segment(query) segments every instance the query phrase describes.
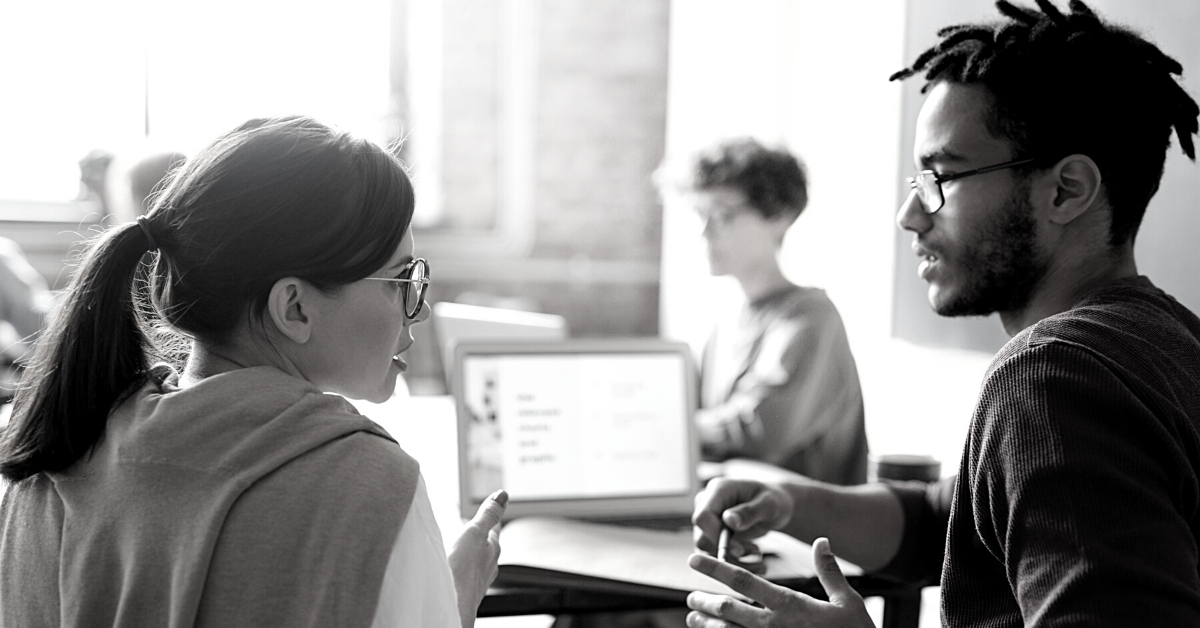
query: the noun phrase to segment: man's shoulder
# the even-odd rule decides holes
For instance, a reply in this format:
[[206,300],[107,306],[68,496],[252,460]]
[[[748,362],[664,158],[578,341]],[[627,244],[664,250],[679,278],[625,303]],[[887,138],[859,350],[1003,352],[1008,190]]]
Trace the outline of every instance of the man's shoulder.
[[1117,356],[1123,353],[1145,354],[1167,347],[1200,355],[1200,320],[1188,309],[1143,276],[1112,283],[1089,294],[1068,310],[1041,320],[1014,338],[1016,346],[1034,347],[1057,342],[1064,342],[1101,355]]
[[1127,386],[1144,393],[1178,392],[1200,384],[1200,321],[1193,313],[1142,277],[1113,283],[1087,296],[1069,310],[1043,319],[1014,336],[997,355],[988,369],[985,384],[1007,372],[1037,377],[1027,383],[1058,373],[1078,375],[1089,369],[1088,364],[1112,373]]

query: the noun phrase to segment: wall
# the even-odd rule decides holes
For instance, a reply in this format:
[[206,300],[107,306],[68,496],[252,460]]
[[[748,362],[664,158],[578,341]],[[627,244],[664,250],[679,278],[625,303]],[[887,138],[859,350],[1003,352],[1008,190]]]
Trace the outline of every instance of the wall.
[[[518,299],[544,312],[564,315],[573,336],[614,335],[656,335],[659,330],[659,269],[662,240],[662,210],[650,176],[663,157],[666,112],[668,0],[625,0],[605,2],[570,1],[533,2],[536,48],[531,130],[534,136],[531,163],[530,220],[527,246],[490,258],[473,258],[471,252],[423,248],[421,233],[417,237],[417,248],[429,256],[433,269],[432,300],[456,300],[464,293],[486,294],[504,300]],[[446,159],[446,186],[462,187],[481,180],[489,188],[497,175],[495,161]],[[470,78],[445,73],[445,126],[475,127],[471,118],[495,115],[492,110],[455,101],[455,94],[473,92],[454,88],[453,82]],[[412,361],[414,380],[441,373],[428,328],[419,334]],[[446,153],[471,151],[472,136],[456,131],[447,135]],[[447,67],[462,67],[455,48],[446,47]],[[444,202],[466,197],[462,193],[448,190]]]
[[[903,64],[904,4],[886,0],[857,3],[831,3],[812,0],[756,0],[748,2],[680,0],[672,4],[672,18],[667,145],[670,156],[682,156],[718,138],[744,134],[786,144],[807,162],[811,181],[810,204],[786,237],[782,257],[785,273],[796,282],[825,288],[842,314],[859,369],[866,405],[868,435],[873,451],[928,453],[942,457],[949,472],[955,469],[979,382],[990,356],[984,353],[927,349],[890,336],[897,182],[902,174],[896,148],[900,142],[900,86],[885,79]],[[697,222],[676,199],[667,199],[664,222],[662,312],[662,334],[701,345],[711,324],[713,309],[738,298],[738,288],[730,280],[709,278]]]

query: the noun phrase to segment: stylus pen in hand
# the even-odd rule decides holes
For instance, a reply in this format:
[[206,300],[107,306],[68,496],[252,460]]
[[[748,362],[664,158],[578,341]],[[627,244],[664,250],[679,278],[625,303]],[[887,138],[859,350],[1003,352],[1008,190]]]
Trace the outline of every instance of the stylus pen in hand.
[[733,533],[731,529],[723,524],[722,524],[719,536],[716,558],[720,561],[727,562],[727,556],[729,543]]

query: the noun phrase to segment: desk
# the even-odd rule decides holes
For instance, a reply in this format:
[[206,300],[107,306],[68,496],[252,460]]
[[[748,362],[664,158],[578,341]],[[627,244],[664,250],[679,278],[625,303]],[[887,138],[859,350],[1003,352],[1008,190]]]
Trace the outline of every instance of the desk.
[[[411,397],[401,394],[382,404],[353,401],[358,410],[384,427],[421,465],[434,513],[447,544],[457,537],[464,523],[458,511],[458,483],[456,417],[453,400],[448,396]],[[480,605],[479,617],[537,614],[574,614],[683,607],[685,596],[674,599],[652,598],[549,587],[493,589]],[[914,585],[904,585],[868,575],[847,578],[864,597],[879,596],[885,599],[882,628],[917,628],[919,621],[922,588]],[[814,578],[793,588],[815,597],[824,598],[824,591]]]
[[[685,599],[671,600],[546,587],[548,588],[491,589],[479,608],[478,617],[487,617],[532,614],[575,614],[672,608],[685,607]],[[917,628],[919,624],[922,587],[914,585],[904,585],[870,576],[848,577],[853,587],[864,597],[878,596],[884,598],[884,610],[881,628]],[[825,600],[824,590],[814,578],[805,585],[791,588]]]

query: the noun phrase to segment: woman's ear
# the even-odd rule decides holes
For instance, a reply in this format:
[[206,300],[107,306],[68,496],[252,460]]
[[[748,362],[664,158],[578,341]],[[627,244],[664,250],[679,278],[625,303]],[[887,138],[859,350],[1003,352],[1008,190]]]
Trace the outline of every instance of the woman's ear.
[[295,277],[286,277],[277,281],[271,289],[266,307],[267,313],[280,333],[298,344],[304,344],[311,338],[315,311],[312,300],[314,290],[312,286]]
[[1050,201],[1046,208],[1046,215],[1051,223],[1061,226],[1065,226],[1096,205],[1102,193],[1102,176],[1098,167],[1089,156],[1074,153],[1062,159],[1047,171],[1045,200]]

